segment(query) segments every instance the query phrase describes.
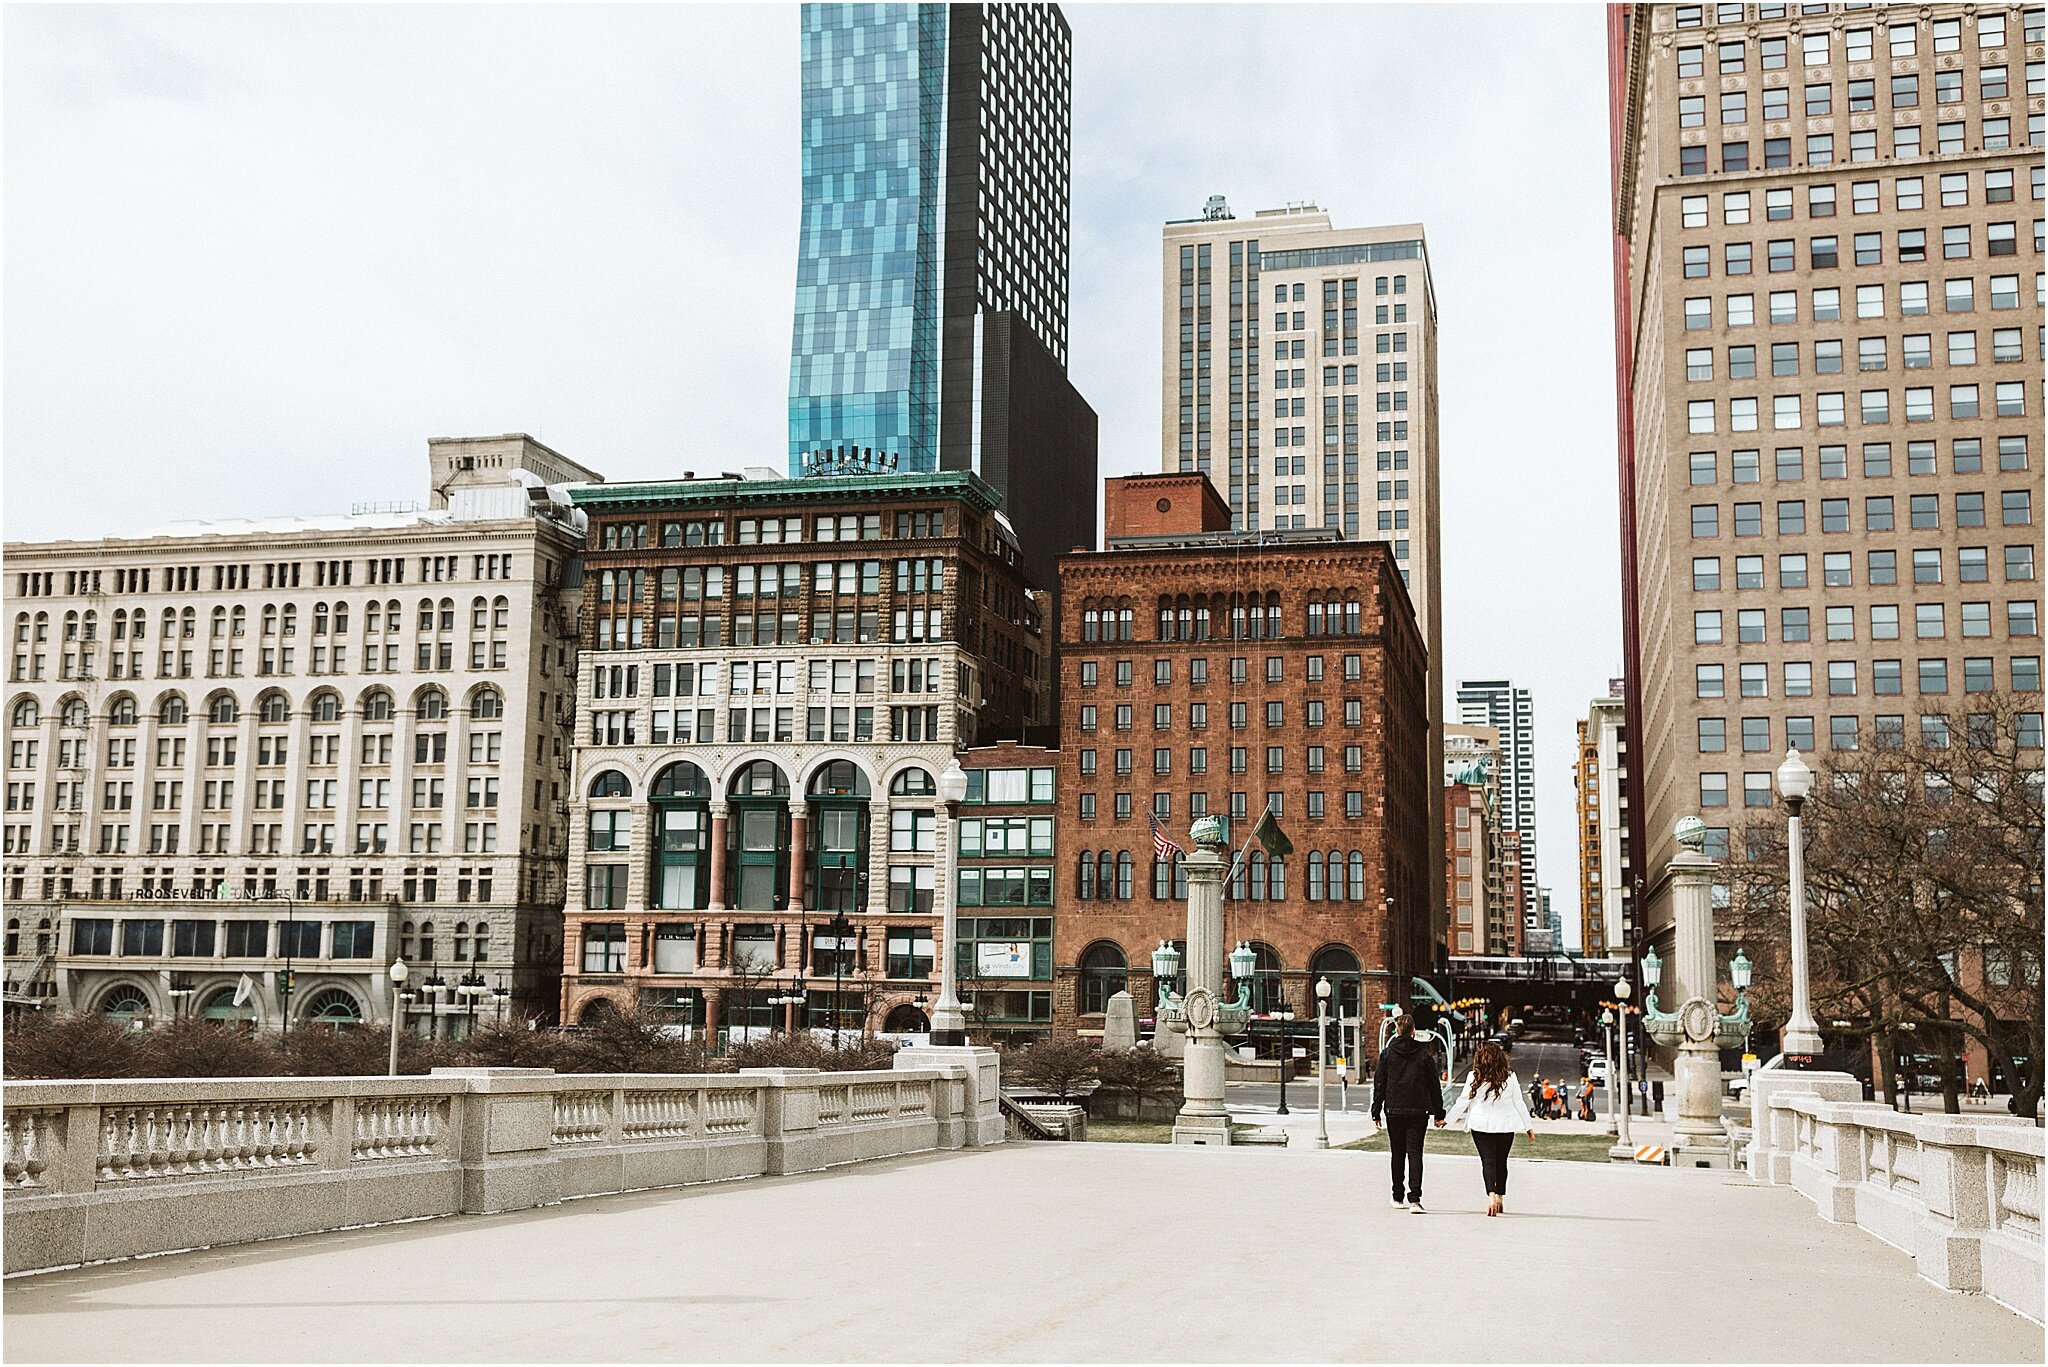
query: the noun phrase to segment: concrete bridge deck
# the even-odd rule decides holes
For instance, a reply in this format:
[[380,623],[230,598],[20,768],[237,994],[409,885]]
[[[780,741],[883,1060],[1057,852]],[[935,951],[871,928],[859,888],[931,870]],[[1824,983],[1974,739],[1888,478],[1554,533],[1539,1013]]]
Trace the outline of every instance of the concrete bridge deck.
[[2043,1329],[1989,1300],[1945,1293],[1915,1276],[1910,1259],[1857,1229],[1823,1223],[1799,1193],[1728,1174],[1518,1161],[1512,1172],[1509,1217],[1484,1219],[1476,1160],[1431,1158],[1426,1217],[1388,1206],[1384,1156],[1355,1152],[1212,1150],[1094,1143],[1025,1145],[891,1160],[822,1173],[591,1199],[537,1210],[363,1229],[9,1279],[5,1289],[5,1361],[1490,1361],[2042,1361]]

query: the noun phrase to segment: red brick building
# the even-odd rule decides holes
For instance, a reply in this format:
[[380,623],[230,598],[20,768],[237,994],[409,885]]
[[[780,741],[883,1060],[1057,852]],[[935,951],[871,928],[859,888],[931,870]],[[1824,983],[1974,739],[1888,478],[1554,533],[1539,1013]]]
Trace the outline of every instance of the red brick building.
[[1367,1009],[1408,998],[1410,975],[1428,972],[1434,962],[1432,876],[1443,855],[1432,831],[1442,782],[1428,762],[1425,648],[1391,548],[1316,531],[1234,533],[1207,480],[1172,474],[1108,480],[1106,550],[1061,557],[1057,638],[1062,741],[1057,840],[1063,883],[1055,925],[1054,1033],[1098,1032],[1107,997],[1127,985],[1144,1017],[1155,1004],[1149,956],[1159,941],[1184,938],[1186,885],[1177,860],[1155,861],[1148,814],[1183,848],[1191,821],[1205,814],[1228,818],[1233,850],[1242,847],[1269,801],[1295,850],[1272,859],[1255,843],[1226,891],[1225,939],[1251,942],[1261,965],[1252,985],[1255,1007],[1313,1014],[1312,977],[1331,976],[1349,1016],[1357,1013],[1361,980]]

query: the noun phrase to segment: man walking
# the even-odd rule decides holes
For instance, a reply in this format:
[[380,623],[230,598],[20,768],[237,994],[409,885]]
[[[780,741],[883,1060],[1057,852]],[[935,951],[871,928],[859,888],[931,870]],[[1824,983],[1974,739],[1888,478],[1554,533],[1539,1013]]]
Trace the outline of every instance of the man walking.
[[1446,1114],[1437,1062],[1432,1050],[1415,1039],[1413,1018],[1405,1013],[1395,1016],[1395,1034],[1381,1054],[1376,1068],[1371,1116],[1377,1129],[1384,1115],[1389,1141],[1393,1207],[1426,1214],[1422,1201],[1423,1152],[1426,1133],[1431,1119],[1442,1120]]

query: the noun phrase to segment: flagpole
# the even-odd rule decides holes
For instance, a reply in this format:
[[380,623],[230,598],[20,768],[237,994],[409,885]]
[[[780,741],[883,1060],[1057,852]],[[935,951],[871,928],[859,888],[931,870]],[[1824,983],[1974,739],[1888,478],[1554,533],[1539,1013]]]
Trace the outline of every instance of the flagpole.
[[1256,838],[1256,832],[1270,813],[1272,800],[1270,795],[1259,818],[1251,823],[1251,833],[1235,857],[1224,879],[1226,894],[1229,885],[1243,862],[1251,844]]

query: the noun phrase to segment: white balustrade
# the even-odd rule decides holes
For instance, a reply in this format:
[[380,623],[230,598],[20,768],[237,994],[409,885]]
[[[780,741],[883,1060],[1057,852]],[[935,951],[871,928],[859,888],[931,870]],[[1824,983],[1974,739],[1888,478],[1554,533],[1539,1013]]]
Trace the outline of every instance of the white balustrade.
[[[959,1048],[901,1060],[891,1073],[852,1074],[783,1068],[738,1076],[555,1075],[544,1069],[441,1070],[425,1078],[291,1078],[17,1083],[6,1088],[0,1210],[8,1225],[7,1272],[310,1232],[338,1225],[526,1208],[575,1196],[763,1174],[810,1171],[895,1155],[1000,1142],[999,1079],[991,1051]],[[2003,1184],[2012,1228],[2038,1219],[2016,1177]],[[136,1202],[165,1202],[163,1218],[136,1218]],[[95,1206],[121,1201],[121,1219],[94,1219]],[[325,1183],[348,1188],[329,1200]]]

